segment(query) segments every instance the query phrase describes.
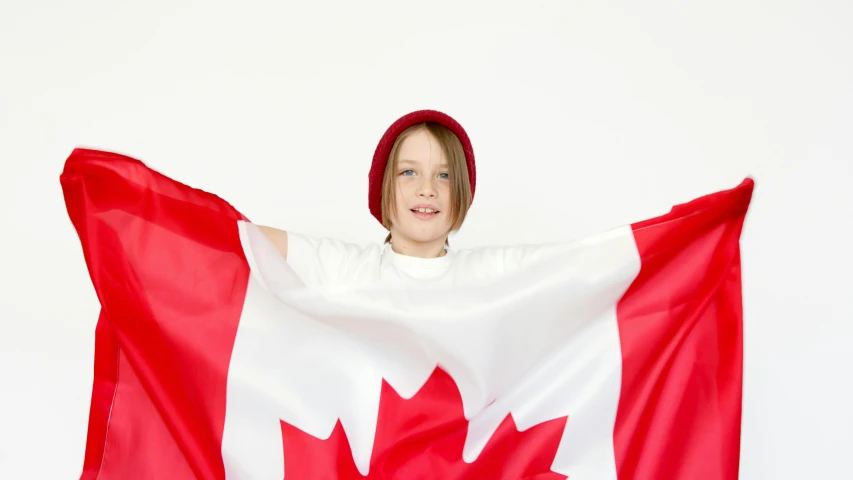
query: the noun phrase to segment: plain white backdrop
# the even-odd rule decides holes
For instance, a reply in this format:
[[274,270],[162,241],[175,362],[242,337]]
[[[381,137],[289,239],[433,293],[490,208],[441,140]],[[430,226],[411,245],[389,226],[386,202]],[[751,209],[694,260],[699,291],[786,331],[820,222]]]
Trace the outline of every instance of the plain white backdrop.
[[478,189],[469,220],[452,242],[458,247],[574,239],[666,212],[671,205],[754,178],[758,184],[743,238],[745,317],[745,377],[741,472],[744,479],[841,478],[848,473],[853,441],[853,293],[851,249],[853,218],[853,4],[848,1],[579,1],[279,2],[2,0],[0,7],[0,431],[0,479],[75,479],[82,465],[92,375],[93,335],[98,309],[76,235],[67,217],[58,179],[66,156],[79,145],[128,153],[173,178],[222,196],[257,223],[363,243],[382,241],[385,233],[367,210],[367,173],[375,144],[392,120],[413,109],[435,108],[455,116],[470,133],[478,160]]

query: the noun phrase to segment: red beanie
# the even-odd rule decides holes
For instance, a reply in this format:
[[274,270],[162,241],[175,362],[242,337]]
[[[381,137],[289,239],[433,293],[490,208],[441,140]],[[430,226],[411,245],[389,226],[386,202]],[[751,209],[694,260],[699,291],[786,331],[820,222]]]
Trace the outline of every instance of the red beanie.
[[452,118],[444,113],[432,110],[420,110],[405,115],[393,123],[387,130],[380,140],[375,151],[372,164],[369,173],[369,208],[374,217],[382,224],[381,204],[382,200],[382,185],[385,171],[391,150],[398,136],[409,127],[427,122],[440,124],[453,132],[460,141],[465,154],[471,190],[471,198],[473,202],[476,182],[476,172],[473,148],[467,134],[460,124]]

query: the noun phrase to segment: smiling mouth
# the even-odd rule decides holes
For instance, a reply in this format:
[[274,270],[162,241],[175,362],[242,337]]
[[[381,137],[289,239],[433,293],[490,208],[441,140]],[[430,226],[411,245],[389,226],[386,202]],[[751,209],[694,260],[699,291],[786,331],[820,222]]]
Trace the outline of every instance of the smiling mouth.
[[416,217],[424,220],[432,218],[436,216],[439,212],[438,210],[434,210],[429,208],[418,208],[414,209],[410,209]]

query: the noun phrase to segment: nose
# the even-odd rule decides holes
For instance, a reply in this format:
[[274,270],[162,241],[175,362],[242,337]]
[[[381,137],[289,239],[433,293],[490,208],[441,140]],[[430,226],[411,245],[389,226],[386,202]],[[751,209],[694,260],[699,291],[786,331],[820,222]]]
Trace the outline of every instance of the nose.
[[427,177],[420,183],[418,194],[420,197],[433,198],[437,197],[437,188],[436,190],[435,180]]

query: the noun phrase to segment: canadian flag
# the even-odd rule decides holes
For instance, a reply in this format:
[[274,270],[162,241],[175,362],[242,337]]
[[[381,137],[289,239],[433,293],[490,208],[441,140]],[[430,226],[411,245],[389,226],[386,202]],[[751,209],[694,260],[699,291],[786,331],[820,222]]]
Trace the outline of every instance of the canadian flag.
[[553,246],[545,260],[483,283],[448,287],[306,287],[253,224],[226,201],[163,176],[133,158],[107,152],[77,148],[68,158],[61,179],[67,210],[80,239],[89,271],[102,308],[96,331],[94,379],[83,479],[504,479],[681,479],[685,480],[734,479],[738,477],[742,373],[742,319],[739,238],[753,190],[753,181],[674,207],[671,213],[578,241]]

